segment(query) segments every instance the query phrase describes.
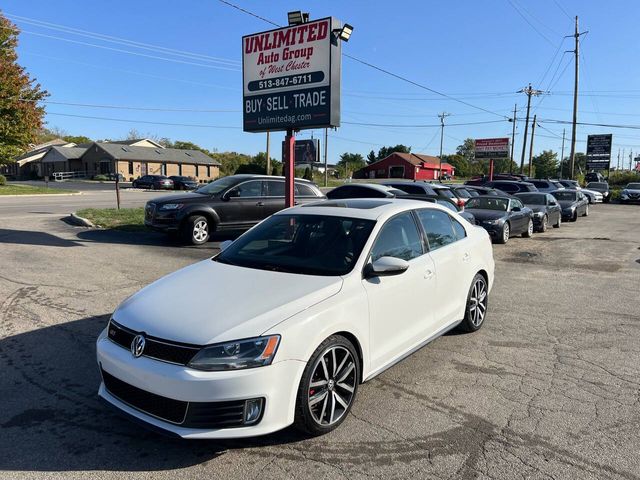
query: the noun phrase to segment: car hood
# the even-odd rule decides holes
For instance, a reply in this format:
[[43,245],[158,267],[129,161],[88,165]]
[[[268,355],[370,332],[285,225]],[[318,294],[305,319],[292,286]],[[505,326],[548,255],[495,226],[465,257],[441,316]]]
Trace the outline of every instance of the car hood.
[[532,210],[533,214],[534,213],[546,212],[546,206],[538,205],[525,204],[526,207]]
[[577,201],[565,200],[557,200],[559,205],[563,209],[569,208],[573,206],[577,203]]
[[623,191],[630,193],[636,194],[640,194],[640,189],[634,189],[624,188]]
[[130,329],[163,339],[200,345],[257,336],[290,317],[338,293],[344,281],[339,277],[300,275],[239,267],[223,264],[209,259],[184,268],[162,278],[139,291],[120,304],[112,316],[115,321]]
[[602,196],[602,192],[594,190],[582,188],[581,190],[583,193],[592,194],[597,196],[598,195]]
[[494,220],[506,217],[507,213],[499,211],[487,209],[466,209],[465,211],[473,214],[476,220],[483,221],[490,220]]

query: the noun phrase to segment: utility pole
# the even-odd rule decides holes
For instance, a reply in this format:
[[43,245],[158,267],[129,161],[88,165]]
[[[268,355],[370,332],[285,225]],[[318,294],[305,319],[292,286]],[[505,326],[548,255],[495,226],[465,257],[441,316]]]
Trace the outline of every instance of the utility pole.
[[620,170],[620,148],[619,148],[617,157],[617,161],[616,170]]
[[266,138],[266,175],[271,175],[271,171],[270,150],[270,133],[268,130],[266,133],[267,137]]
[[325,128],[324,145],[324,186],[327,187],[328,185],[328,160],[327,162],[328,154],[328,128]]
[[511,151],[510,158],[509,173],[512,174],[513,172],[513,167],[514,159],[513,157],[514,153],[515,135],[517,116],[516,118],[517,110],[517,104],[515,104],[514,107],[514,114],[512,119],[510,120],[513,122],[512,131]]
[[533,118],[532,125],[532,131],[530,144],[529,159],[528,176],[532,178],[532,163],[533,157],[534,139],[536,123],[536,116],[535,113]]
[[565,133],[566,129],[563,129],[562,145],[561,150],[560,170],[560,177],[562,180],[563,168],[564,153],[565,143]]
[[629,170],[631,173],[632,169],[632,164],[633,154],[633,150],[631,150],[629,156]]
[[527,105],[527,109],[523,142],[520,166],[520,174],[524,174],[524,160],[526,152],[527,136],[530,111],[531,97],[534,96],[538,96],[546,92],[540,90],[532,89],[531,84],[529,84],[528,87],[521,89],[516,93],[524,93],[528,96]]
[[440,117],[441,125],[441,130],[440,149],[440,153],[438,161],[437,176],[438,180],[441,181],[441,169],[443,150],[443,145],[444,125],[445,127],[444,119],[451,114],[444,112],[438,115],[439,119]]
[[579,76],[579,37],[588,32],[579,33],[578,16],[575,16],[575,33],[572,35],[575,39],[575,50],[571,51],[575,54],[575,71],[574,88],[573,111],[572,132],[570,154],[570,179],[574,179],[575,155],[576,134],[577,122],[578,96]]
[[622,151],[621,164],[621,170],[624,170],[625,156],[625,150],[624,147]]

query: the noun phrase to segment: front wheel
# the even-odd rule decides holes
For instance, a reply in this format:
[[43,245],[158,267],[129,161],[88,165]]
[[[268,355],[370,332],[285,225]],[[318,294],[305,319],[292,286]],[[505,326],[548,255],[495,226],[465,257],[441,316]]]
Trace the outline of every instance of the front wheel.
[[342,423],[350,410],[356,396],[360,375],[360,366],[355,348],[350,341],[340,335],[332,335],[321,343],[311,357],[303,373],[298,392],[294,425],[300,430],[312,435],[321,435],[332,431]]
[[546,215],[544,215],[541,221],[540,231],[544,233],[545,232],[547,231],[548,227],[548,216]]
[[465,316],[459,327],[462,331],[473,332],[481,328],[484,321],[488,304],[488,287],[486,279],[480,274],[476,274],[472,282],[468,295],[465,313]]
[[510,235],[510,227],[508,222],[505,222],[503,226],[501,234],[499,238],[498,239],[498,243],[505,244],[508,242]]
[[558,219],[556,223],[556,224],[553,225],[554,228],[560,228],[562,221],[562,216],[559,212],[558,214]]
[[529,221],[528,226],[526,231],[522,233],[522,237],[526,238],[530,238],[533,234],[534,228],[532,219],[529,219]]
[[577,209],[576,209],[573,214],[571,220],[571,222],[576,222],[578,218],[578,214]]
[[185,241],[194,245],[201,245],[207,242],[210,236],[210,226],[206,217],[199,215],[195,215],[188,218],[183,225],[183,236]]

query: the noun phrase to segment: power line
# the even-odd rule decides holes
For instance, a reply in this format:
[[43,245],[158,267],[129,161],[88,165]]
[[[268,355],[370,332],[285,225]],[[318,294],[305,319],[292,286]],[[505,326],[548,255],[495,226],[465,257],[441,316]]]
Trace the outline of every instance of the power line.
[[140,107],[121,105],[88,104],[84,103],[68,102],[63,102],[48,100],[41,100],[37,101],[26,99],[19,99],[22,101],[68,106],[86,107],[90,108],[113,109],[129,110],[142,111],[173,112],[209,113],[238,113],[242,110],[218,109],[195,109],[183,108],[161,107]]
[[553,0],[553,1],[557,7],[561,10],[563,14],[572,21],[573,21],[573,17],[567,13],[567,12],[561,5],[557,0]]
[[174,126],[189,127],[206,128],[229,129],[241,129],[241,127],[235,126],[214,125],[204,124],[189,124],[165,122],[149,121],[144,120],[128,119],[105,117],[91,116],[61,113],[57,112],[47,112],[47,115],[51,115],[68,117],[88,119],[120,122],[133,123],[140,123],[158,125]]
[[508,2],[513,8],[529,26],[535,30],[536,32],[540,36],[551,45],[555,46],[553,42],[544,34],[532,23],[528,20],[528,19],[511,0],[507,0]]
[[234,4],[225,0],[219,0],[220,2],[224,4],[240,11],[263,21],[277,27],[281,27],[282,26],[266,18],[252,12]]
[[183,64],[228,71],[232,71],[236,72],[242,70],[239,68],[229,68],[222,66],[207,64],[193,62],[154,55],[145,54],[103,45],[99,45],[71,39],[26,30],[22,30],[21,33],[25,33],[42,37],[54,39],[71,43],[103,49],[117,52],[154,59]]
[[[342,121],[343,124],[364,126],[379,127],[409,128],[440,128],[442,124],[386,124],[370,123],[358,122]],[[470,122],[462,123],[452,123],[446,125],[448,126],[465,126],[486,124],[501,123],[505,120],[491,120],[489,121]]]
[[5,16],[27,24],[40,27],[104,41],[133,47],[156,52],[160,51],[164,53],[202,61],[208,61],[235,66],[240,66],[241,61],[234,59],[223,58],[156,45],[122,38],[67,26],[22,16],[7,13]]
[[[612,128],[632,129],[636,130],[640,130],[640,125],[631,125],[609,124],[601,123],[579,122],[575,122],[577,125],[594,126]],[[563,124],[573,124],[573,122],[571,121],[552,119],[546,119],[544,120],[538,120],[538,122],[550,123]]]

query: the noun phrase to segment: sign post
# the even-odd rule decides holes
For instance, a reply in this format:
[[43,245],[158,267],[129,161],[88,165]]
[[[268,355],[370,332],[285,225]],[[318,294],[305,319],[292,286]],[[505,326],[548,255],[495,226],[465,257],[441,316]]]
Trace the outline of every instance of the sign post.
[[604,134],[600,135],[588,135],[587,140],[586,163],[586,170],[609,170],[610,164],[612,140],[612,134]]
[[243,65],[243,131],[250,132],[286,131],[284,167],[286,182],[286,208],[294,204],[294,169],[295,143],[294,132],[303,129],[339,127],[340,120],[341,43],[336,33],[342,28],[341,21],[329,17],[242,37]]
[[475,159],[489,159],[489,178],[492,182],[494,173],[494,159],[510,158],[509,139],[508,137],[504,138],[477,139],[475,141]]

